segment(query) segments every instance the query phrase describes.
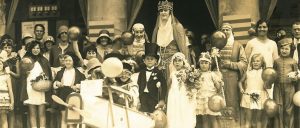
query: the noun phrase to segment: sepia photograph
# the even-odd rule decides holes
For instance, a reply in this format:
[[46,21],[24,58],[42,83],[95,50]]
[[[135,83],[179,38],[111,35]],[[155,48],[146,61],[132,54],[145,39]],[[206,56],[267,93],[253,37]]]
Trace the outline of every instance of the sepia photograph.
[[300,128],[300,0],[0,0],[0,128]]

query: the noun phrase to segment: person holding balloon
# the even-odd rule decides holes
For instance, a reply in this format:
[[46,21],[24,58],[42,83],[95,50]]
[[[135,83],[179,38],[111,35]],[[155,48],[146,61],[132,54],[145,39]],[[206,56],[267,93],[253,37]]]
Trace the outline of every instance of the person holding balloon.
[[[245,72],[247,67],[247,61],[243,46],[238,42],[236,41],[227,41],[227,38],[232,35],[232,30],[230,25],[226,24],[221,28],[224,29],[229,29],[225,31],[227,32],[219,31],[213,33],[211,38],[212,46],[215,47],[220,50],[218,54],[212,56],[215,60],[219,55],[220,59],[217,64],[217,70],[221,70],[220,71],[223,77],[224,85],[224,90],[226,105],[226,107],[223,112],[233,119],[234,119],[235,123],[233,123],[229,124],[233,127],[236,127],[236,125],[240,125],[240,96],[238,88],[238,82],[241,77]],[[211,50],[214,51],[216,50]]]
[[211,71],[212,60],[211,57],[208,52],[202,52],[199,58],[199,62],[201,74],[196,85],[195,85],[197,90],[196,95],[196,107],[197,123],[196,128],[217,128],[219,127],[219,123],[217,120],[217,116],[221,116],[221,112],[217,112],[212,110],[210,110],[208,103],[210,97],[221,92],[221,89],[224,83],[222,82],[220,75],[219,77],[217,73]]
[[293,96],[295,93],[295,88],[298,78],[298,70],[297,61],[292,58],[293,52],[294,54],[295,47],[293,44],[293,40],[290,38],[285,38],[279,41],[280,51],[280,58],[276,59],[274,62],[274,68],[278,74],[277,77],[278,75],[277,81],[275,82],[273,95],[274,97],[275,102],[279,105],[279,114],[275,117],[274,122],[274,128],[293,128],[294,126],[294,111]]
[[245,115],[245,122],[241,125],[245,128],[249,128],[254,127],[250,125],[256,124],[255,125],[259,128],[263,127],[262,123],[263,117],[263,111],[265,101],[268,99],[268,93],[265,89],[264,84],[264,82],[262,78],[262,73],[265,68],[265,62],[264,58],[261,54],[257,53],[259,54],[254,54],[251,58],[250,63],[250,67],[245,74],[244,74],[239,82],[239,88],[242,95],[241,101],[240,105]]

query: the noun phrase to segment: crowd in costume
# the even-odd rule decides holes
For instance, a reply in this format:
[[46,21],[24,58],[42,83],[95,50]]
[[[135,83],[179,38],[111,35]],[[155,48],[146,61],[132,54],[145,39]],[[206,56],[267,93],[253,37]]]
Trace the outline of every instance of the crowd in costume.
[[[174,15],[173,2],[159,1],[158,6],[158,14],[151,41],[145,31],[147,27],[140,23],[133,24],[131,31],[125,31],[120,35],[112,37],[108,30],[99,30],[98,39],[94,42],[83,36],[80,29],[76,26],[60,26],[57,31],[57,35],[45,36],[45,26],[38,24],[34,26],[34,36],[28,32],[24,33],[19,45],[8,35],[1,36],[0,53],[0,102],[1,128],[13,127],[50,128],[75,128],[81,124],[67,121],[67,110],[72,112],[72,106],[66,107],[54,101],[50,96],[54,95],[66,102],[68,95],[80,93],[81,89],[86,87],[81,85],[82,81],[95,80],[103,80],[102,86],[113,86],[127,91],[126,96],[119,92],[112,92],[112,99],[114,103],[123,106],[127,106],[134,111],[138,111],[150,116],[154,112],[161,111],[166,117],[165,128],[220,128],[224,127],[259,128],[300,128],[300,120],[299,97],[294,98],[299,91],[300,77],[299,73],[300,41],[300,21],[296,21],[291,25],[292,37],[283,29],[278,30],[275,40],[268,37],[269,31],[267,21],[259,20],[254,28],[249,29],[250,40],[244,45],[235,39],[232,25],[228,23],[223,23],[219,30],[210,35],[206,34],[201,35],[201,40],[197,46],[193,32],[186,30]],[[101,68],[103,63],[110,58],[116,58],[122,62],[122,71],[117,77],[108,77]],[[108,90],[103,89],[102,98],[109,100],[110,94]],[[13,120],[22,120],[20,124],[13,124]]]

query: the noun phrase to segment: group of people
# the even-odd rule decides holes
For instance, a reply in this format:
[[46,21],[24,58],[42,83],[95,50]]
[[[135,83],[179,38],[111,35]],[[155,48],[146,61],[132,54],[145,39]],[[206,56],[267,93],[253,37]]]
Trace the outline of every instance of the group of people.
[[[225,39],[224,47],[212,48],[213,42],[209,41],[207,35],[203,35],[199,46],[193,40],[193,33],[186,30],[173,14],[173,2],[161,1],[158,4],[158,18],[150,41],[145,31],[144,25],[140,23],[133,24],[132,31],[126,31],[112,39],[108,30],[100,30],[97,42],[91,42],[88,38],[83,36],[78,27],[59,26],[56,37],[45,36],[45,26],[38,24],[34,26],[34,36],[28,33],[23,33],[21,46],[17,47],[16,43],[9,35],[1,36],[0,59],[0,97],[1,127],[27,127],[27,125],[18,126],[14,121],[22,120],[25,125],[27,121],[23,119],[23,115],[27,112],[30,127],[34,128],[57,127],[77,127],[77,123],[66,122],[66,109],[70,109],[55,103],[50,97],[54,94],[65,101],[69,94],[80,93],[81,81],[103,79],[105,84],[122,88],[129,91],[131,95],[126,99],[119,93],[113,93],[113,100],[115,104],[126,105],[125,100],[129,100],[129,107],[137,111],[151,113],[160,108],[167,114],[167,128],[216,128],[225,127],[221,117],[228,117],[225,121],[229,119],[231,123],[226,123],[226,127],[289,128],[300,127],[300,109],[293,104],[293,95],[299,90],[298,83],[300,78],[299,73],[299,64],[300,22],[295,22],[292,26],[292,37],[286,36],[282,38],[282,32],[278,33],[280,37],[274,41],[268,37],[268,26],[266,21],[260,20],[255,24],[255,36],[244,46],[235,40],[232,26],[228,23],[223,23],[221,29],[214,33],[220,38]],[[119,58],[123,65],[123,72],[118,76],[113,78],[105,76],[101,69],[102,62],[111,57]],[[279,107],[274,117],[268,117],[264,110],[265,102],[269,99],[274,100]],[[210,101],[212,97],[218,95],[224,99],[226,107],[217,111],[211,108]],[[275,82],[271,84],[263,80],[262,73],[267,67],[275,70],[277,74]],[[41,79],[50,81],[50,90],[38,91],[33,85]],[[104,89],[103,98],[107,95]],[[217,106],[222,104],[213,104]]]

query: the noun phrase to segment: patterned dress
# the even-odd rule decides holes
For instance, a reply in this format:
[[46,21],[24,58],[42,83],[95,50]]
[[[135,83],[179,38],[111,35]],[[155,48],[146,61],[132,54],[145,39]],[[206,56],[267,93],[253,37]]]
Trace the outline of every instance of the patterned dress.
[[9,92],[7,82],[8,78],[9,80],[9,75],[0,75],[0,110],[7,110],[9,109],[10,101]]
[[197,92],[196,95],[196,100],[197,104],[196,109],[196,114],[199,115],[212,115],[216,116],[217,115],[221,115],[221,113],[219,112],[212,112],[208,107],[208,101],[211,96],[215,94],[217,94],[217,90],[215,86],[215,84],[220,84],[222,81],[219,76],[218,76],[214,73],[210,71],[206,72],[203,72],[199,78],[199,84],[196,85]]

